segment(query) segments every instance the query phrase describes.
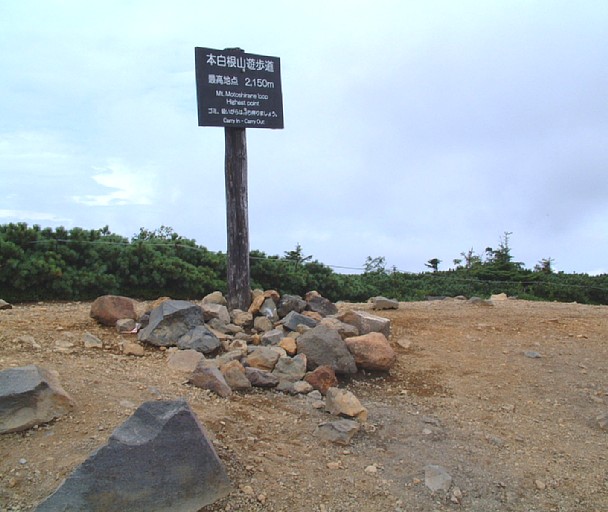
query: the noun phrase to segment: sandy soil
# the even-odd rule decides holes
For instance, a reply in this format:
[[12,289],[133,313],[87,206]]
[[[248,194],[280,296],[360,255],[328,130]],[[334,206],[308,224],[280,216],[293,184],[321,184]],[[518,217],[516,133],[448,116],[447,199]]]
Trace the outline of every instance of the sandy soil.
[[[608,307],[507,300],[479,306],[463,300],[402,303],[397,311],[378,313],[392,320],[392,341],[399,359],[390,375],[359,375],[341,384],[351,390],[369,410],[369,421],[348,448],[320,441],[312,435],[318,423],[329,418],[327,413],[314,409],[306,399],[262,390],[222,399],[185,383],[186,376],[168,370],[165,352],[148,347],[144,357],[123,356],[118,345],[126,337],[89,319],[90,303],[16,305],[13,310],[0,311],[0,368],[36,364],[56,370],[64,387],[78,403],[71,415],[24,433],[5,434],[0,437],[0,509],[4,511],[30,510],[57,487],[66,476],[95,449],[145,400],[186,398],[209,432],[234,484],[234,493],[205,510],[319,512],[358,511],[564,511],[598,512],[608,510],[608,433],[599,427],[595,418],[608,411]],[[425,485],[424,467],[430,464],[441,465],[453,478],[451,490],[432,493]],[[83,348],[81,339],[86,330],[104,340],[104,350]],[[55,340],[71,338],[78,347],[71,355],[53,351]],[[41,348],[33,348],[24,335],[32,336]],[[541,357],[528,357],[525,352],[537,352]]]

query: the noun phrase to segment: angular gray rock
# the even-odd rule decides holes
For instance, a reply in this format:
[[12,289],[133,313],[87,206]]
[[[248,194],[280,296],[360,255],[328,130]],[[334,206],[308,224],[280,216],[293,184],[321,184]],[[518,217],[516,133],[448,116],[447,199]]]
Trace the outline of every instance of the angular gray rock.
[[353,374],[357,372],[355,361],[339,333],[335,330],[320,325],[300,335],[297,341],[297,349],[298,353],[304,353],[307,357],[307,366],[308,370],[313,370],[319,366],[328,366],[333,369],[336,374]]
[[148,325],[138,333],[138,339],[153,345],[160,346],[169,346],[176,345],[179,339],[195,327],[203,324],[204,320],[202,311],[200,307],[190,302],[181,300],[167,300],[151,311]]
[[259,313],[274,322],[279,321],[279,316],[278,316],[276,304],[272,298],[266,298],[260,308]]
[[45,423],[68,413],[74,405],[72,398],[63,390],[55,373],[35,365],[24,366],[0,371],[0,434],[25,430],[39,424]]
[[396,300],[387,298],[385,297],[380,296],[376,297],[373,297],[371,300],[373,304],[373,309],[376,310],[399,309],[399,302]]
[[262,335],[261,340],[262,344],[267,346],[270,345],[278,345],[285,335],[282,328],[276,328],[267,332]]
[[295,382],[303,379],[304,375],[306,374],[307,360],[306,355],[301,353],[292,358],[290,357],[280,357],[277,362],[272,373],[281,380],[286,380],[291,382]]
[[206,322],[212,319],[217,319],[223,323],[227,325],[231,321],[229,312],[226,306],[224,305],[211,302],[204,302],[204,300],[201,304],[201,308],[203,312],[205,322]]
[[142,404],[129,419],[114,431],[106,444],[97,450],[70,475],[54,493],[38,506],[37,512],[77,511],[100,512],[134,512],[147,511],[198,512],[201,508],[226,496],[232,490],[229,478],[202,425],[188,404],[182,400],[170,401],[153,401]]
[[358,336],[359,332],[358,328],[353,325],[343,322],[334,317],[324,317],[319,324],[338,331],[343,339],[354,336]]
[[87,331],[83,336],[83,343],[85,348],[96,348],[101,349],[103,348],[103,344],[102,340]]
[[294,312],[300,313],[305,310],[306,306],[306,302],[299,296],[286,294],[282,295],[277,306],[277,312],[280,318],[287,316],[291,311],[296,311]]
[[343,322],[356,326],[360,335],[367,334],[371,332],[381,332],[386,338],[390,338],[390,320],[379,316],[373,315],[364,311],[354,311],[350,310],[338,316],[338,319]]
[[348,445],[354,436],[360,429],[360,423],[353,420],[342,419],[334,421],[323,422],[318,425],[313,434],[314,435],[328,441],[342,445]]
[[424,468],[425,472],[425,486],[434,492],[439,491],[448,491],[452,483],[452,477],[443,467],[436,465],[428,465]]
[[285,316],[281,322],[285,327],[291,331],[296,331],[299,324],[300,325],[304,325],[311,328],[315,327],[318,323],[317,321],[311,318],[299,313],[295,311],[292,311]]
[[133,332],[136,328],[137,325],[134,319],[128,318],[124,318],[116,321],[115,327],[118,333],[126,333]]
[[214,392],[221,397],[227,397],[232,394],[232,390],[226,381],[222,373],[217,367],[204,360],[199,362],[196,368],[190,377],[189,382],[193,385],[200,388],[209,390]]
[[326,298],[322,297],[321,295],[307,294],[306,300],[307,304],[307,309],[311,311],[318,313],[324,317],[332,315],[337,314],[338,310],[335,304],[334,304]]
[[269,388],[276,387],[279,382],[279,378],[268,371],[257,368],[249,367],[245,367],[245,374],[248,379],[254,387]]
[[204,325],[197,325],[177,340],[177,347],[182,350],[192,349],[207,355],[213,354],[219,350],[221,346],[220,340]]

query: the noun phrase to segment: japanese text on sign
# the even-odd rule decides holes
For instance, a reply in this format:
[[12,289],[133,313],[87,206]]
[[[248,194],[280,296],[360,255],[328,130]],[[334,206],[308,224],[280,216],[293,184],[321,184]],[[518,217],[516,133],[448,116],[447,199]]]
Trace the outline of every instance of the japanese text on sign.
[[195,52],[198,109],[198,126],[250,127],[265,128],[283,128],[282,94],[281,90],[280,59],[244,53],[239,50],[215,50],[196,47]]

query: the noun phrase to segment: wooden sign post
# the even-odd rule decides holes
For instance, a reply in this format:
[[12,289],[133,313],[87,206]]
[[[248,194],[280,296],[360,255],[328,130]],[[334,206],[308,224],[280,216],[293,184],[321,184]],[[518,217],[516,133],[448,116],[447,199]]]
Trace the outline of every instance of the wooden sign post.
[[278,58],[244,53],[241,49],[216,50],[196,47],[195,52],[198,116],[198,126],[223,126],[225,131],[225,184],[227,216],[227,280],[229,308],[247,310],[251,302],[250,279],[248,213],[246,128],[283,128],[283,116],[280,71],[280,62]]
[[248,210],[247,166],[246,128],[225,128],[225,185],[227,216],[227,268],[228,302],[230,309],[238,308],[246,311],[251,302],[250,279],[249,251]]

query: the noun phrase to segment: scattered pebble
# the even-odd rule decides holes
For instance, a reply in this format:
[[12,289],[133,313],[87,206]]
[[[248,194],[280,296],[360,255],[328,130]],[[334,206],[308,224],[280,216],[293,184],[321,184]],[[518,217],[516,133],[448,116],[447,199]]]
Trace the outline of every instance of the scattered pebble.
[[376,474],[378,470],[377,466],[374,464],[366,467],[364,471],[368,474]]

